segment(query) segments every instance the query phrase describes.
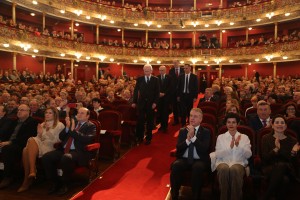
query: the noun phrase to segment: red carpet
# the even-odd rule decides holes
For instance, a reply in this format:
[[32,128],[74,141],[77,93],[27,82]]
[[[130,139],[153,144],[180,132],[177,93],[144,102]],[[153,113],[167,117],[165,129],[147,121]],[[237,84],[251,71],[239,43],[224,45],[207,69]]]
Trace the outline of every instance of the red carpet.
[[158,133],[153,136],[153,139],[151,144],[147,146],[143,144],[137,147],[135,147],[126,154],[102,175],[102,179],[97,179],[82,191],[75,195],[72,199],[75,200],[85,200],[89,199],[96,200],[101,199],[106,200],[125,200],[129,199],[134,200],[147,199],[151,200],[156,199],[165,199],[169,189],[167,186],[169,182],[170,163],[175,159],[169,156],[170,150],[174,148],[177,140],[174,135],[179,130],[179,126],[174,127],[170,126],[169,133]]
[[[176,145],[178,132],[180,128],[180,125],[174,126],[169,125],[168,133],[155,133],[151,144],[147,146],[143,144],[132,149],[119,160],[115,164],[102,174],[101,178],[97,179],[84,189],[71,198],[73,200],[121,200],[154,200],[162,200],[166,198],[169,190],[169,186],[170,164],[174,161],[174,157],[170,157],[170,150],[174,149]],[[198,102],[197,100],[194,104],[195,107]]]

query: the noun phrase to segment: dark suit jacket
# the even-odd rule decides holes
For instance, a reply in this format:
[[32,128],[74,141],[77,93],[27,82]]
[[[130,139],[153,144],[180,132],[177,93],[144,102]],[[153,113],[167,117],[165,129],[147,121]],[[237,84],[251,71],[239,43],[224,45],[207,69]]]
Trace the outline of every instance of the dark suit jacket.
[[[32,117],[28,117],[23,123],[20,128],[16,136],[16,138],[11,141],[13,145],[17,145],[22,148],[23,148],[26,146],[27,142],[28,139],[37,135],[37,128],[38,122],[34,119]],[[5,141],[9,140],[15,129],[18,123],[18,119],[17,119],[12,122],[7,135],[6,136]]]
[[263,125],[259,118],[257,114],[249,118],[248,123],[251,128],[257,133],[259,130],[263,128]]
[[[216,96],[212,96],[209,100],[209,101],[214,102],[216,102],[218,100],[214,97]],[[204,96],[203,98],[201,98],[199,102],[205,102],[206,100]]]
[[[211,135],[209,130],[205,128],[200,126],[196,134],[197,139],[195,140],[194,144],[196,148],[197,153],[202,161],[209,162],[210,160],[209,156],[210,146]],[[181,128],[179,134],[177,143],[176,148],[176,154],[177,158],[182,158],[183,154],[185,153],[186,149],[188,149],[188,145],[186,143],[187,134],[188,132],[186,128]]]
[[159,82],[159,84],[160,88],[159,86],[160,91],[158,92],[163,93],[165,94],[164,98],[167,100],[171,99],[170,98],[171,92],[171,86],[172,82],[170,81],[172,81],[170,76],[166,74],[164,79],[162,82],[161,75],[158,76]]
[[[70,136],[71,137],[75,140],[74,141],[75,150],[79,155],[80,153],[80,159],[79,161],[81,165],[86,165],[88,160],[93,156],[93,153],[87,152],[85,149],[86,145],[90,144],[94,142],[95,142],[96,132],[96,128],[95,124],[89,121],[87,121],[82,125],[78,131],[74,130],[73,131],[69,130],[66,133],[66,128],[62,130],[59,136],[59,137],[62,142],[63,147],[67,142]],[[75,126],[76,128],[77,124],[77,122]]]
[[31,116],[34,117],[44,118],[44,112],[46,111],[39,109],[34,113],[31,113]]
[[0,141],[6,141],[10,138],[7,138],[9,134],[9,130],[11,125],[13,121],[13,120],[9,118],[6,115],[4,116],[0,119]]
[[135,86],[134,90],[133,99],[133,103],[137,103],[138,107],[141,108],[147,105],[150,106],[154,103],[156,103],[157,105],[159,98],[159,81],[157,77],[151,75],[151,77],[149,83],[146,83],[145,78],[145,76],[139,77],[137,80],[136,86]]
[[[174,66],[173,69],[172,67],[169,71],[169,75],[170,75],[172,79],[172,83],[171,85],[172,91],[171,91],[173,95],[177,95],[177,91],[178,83],[179,76],[177,77]],[[184,69],[180,67],[180,75],[183,74],[184,74]]]
[[[198,96],[198,80],[196,75],[191,73],[190,72],[189,82],[188,87],[189,85],[189,93],[192,97],[196,99]],[[183,74],[179,76],[178,85],[177,96],[179,97],[183,94],[185,83],[185,74]]]

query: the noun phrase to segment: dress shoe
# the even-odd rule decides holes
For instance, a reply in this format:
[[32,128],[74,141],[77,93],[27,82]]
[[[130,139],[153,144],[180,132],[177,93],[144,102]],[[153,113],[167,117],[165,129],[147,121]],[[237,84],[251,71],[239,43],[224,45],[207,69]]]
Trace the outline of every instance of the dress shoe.
[[13,179],[11,178],[5,178],[1,181],[0,185],[0,189],[2,189],[10,185],[13,181]]
[[146,140],[145,143],[145,145],[150,145],[151,143],[151,141],[150,140]]
[[16,191],[19,193],[27,191],[29,188],[29,186],[22,186]]
[[69,190],[67,186],[65,185],[64,185],[60,187],[57,193],[57,195],[62,196],[66,194]]
[[53,184],[49,189],[47,193],[49,195],[56,193],[59,189],[60,189],[58,184]]

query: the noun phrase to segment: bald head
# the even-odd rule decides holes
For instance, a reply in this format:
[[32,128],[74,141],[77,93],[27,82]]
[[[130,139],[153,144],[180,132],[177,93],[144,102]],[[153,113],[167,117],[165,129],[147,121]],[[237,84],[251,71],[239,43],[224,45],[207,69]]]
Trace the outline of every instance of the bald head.
[[161,75],[165,75],[166,73],[166,66],[162,65],[164,66],[160,66],[159,69],[160,76]]

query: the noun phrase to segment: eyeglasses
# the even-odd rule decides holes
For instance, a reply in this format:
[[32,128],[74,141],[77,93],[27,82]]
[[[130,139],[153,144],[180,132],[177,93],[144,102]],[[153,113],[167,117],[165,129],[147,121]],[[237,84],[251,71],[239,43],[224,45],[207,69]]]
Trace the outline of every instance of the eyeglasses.
[[292,110],[292,111],[296,109],[294,108],[287,108],[287,110]]
[[20,112],[29,111],[29,109],[18,109],[18,113],[20,110]]

